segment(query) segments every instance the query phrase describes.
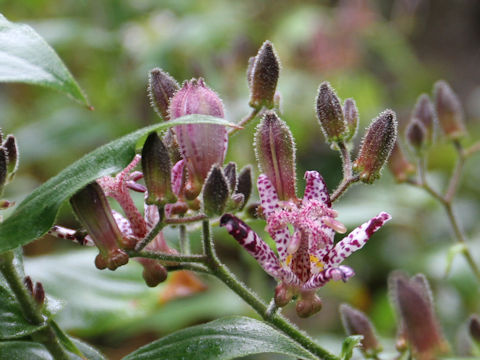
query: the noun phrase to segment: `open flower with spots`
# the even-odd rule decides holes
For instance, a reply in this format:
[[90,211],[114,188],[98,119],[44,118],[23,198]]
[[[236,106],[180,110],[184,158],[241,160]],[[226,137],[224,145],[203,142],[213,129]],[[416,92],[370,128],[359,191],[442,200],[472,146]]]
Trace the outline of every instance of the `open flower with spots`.
[[275,242],[278,255],[244,222],[233,215],[225,214],[221,219],[221,225],[257,260],[267,273],[281,282],[276,290],[275,300],[278,306],[284,306],[295,296],[300,295],[300,299],[297,303],[297,314],[303,317],[310,316],[321,309],[320,299],[315,295],[315,291],[331,280],[341,280],[346,281],[355,274],[352,268],[341,264],[349,255],[363,247],[374,232],[392,217],[388,213],[382,212],[354,230],[342,240],[335,244],[334,239],[335,232],[346,233],[346,227],[337,220],[337,212],[332,209],[327,187],[321,175],[315,171],[307,171],[305,175],[306,183],[304,198],[300,200],[280,201],[275,188],[268,177],[263,174],[259,176],[257,184],[261,202],[261,209],[267,221],[266,229]]

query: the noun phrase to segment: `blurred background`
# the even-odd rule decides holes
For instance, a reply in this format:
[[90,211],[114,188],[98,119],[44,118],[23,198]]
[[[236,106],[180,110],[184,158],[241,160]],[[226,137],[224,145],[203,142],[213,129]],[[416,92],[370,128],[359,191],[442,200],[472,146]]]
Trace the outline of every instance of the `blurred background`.
[[[5,198],[19,201],[43,182],[91,150],[115,138],[159,120],[149,104],[146,91],[149,69],[160,66],[179,81],[201,76],[223,99],[229,120],[237,122],[249,112],[246,73],[248,58],[254,55],[264,40],[272,40],[283,65],[278,86],[282,96],[282,118],[289,124],[296,139],[298,187],[301,194],[305,169],[320,171],[332,191],[342,178],[340,157],[326,145],[315,117],[314,101],[319,83],[329,81],[342,99],[353,96],[359,109],[361,122],[357,145],[368,123],[387,107],[398,113],[401,136],[417,97],[423,92],[431,94],[434,81],[444,79],[450,83],[464,106],[470,136],[463,142],[468,145],[480,137],[480,2],[466,0],[308,1],[277,0],[253,1],[124,0],[85,1],[71,0],[0,0],[1,12],[11,21],[28,23],[54,47],[87,94],[96,111],[89,111],[53,90],[17,84],[0,84],[0,125],[6,133],[16,134],[22,159],[15,183],[6,188]],[[387,276],[393,269],[402,269],[411,275],[423,271],[431,282],[442,327],[451,343],[470,313],[479,312],[478,286],[459,255],[447,276],[447,256],[452,240],[444,212],[429,196],[406,185],[396,185],[388,171],[373,186],[357,185],[335,204],[342,220],[350,230],[383,210],[391,213],[394,219],[371,240],[366,248],[347,260],[358,274],[346,284],[330,283],[319,292],[325,306],[317,316],[304,320],[297,318],[292,304],[283,312],[334,352],[338,352],[343,334],[337,306],[344,301],[368,313],[389,350],[397,328],[388,298]],[[139,346],[181,328],[231,314],[255,316],[252,310],[220,283],[204,277],[171,275],[168,282],[152,290],[143,285],[140,267],[133,263],[112,273],[93,268],[94,251],[46,237],[25,247],[27,272],[37,281],[42,281],[48,293],[59,302],[58,320],[64,328],[102,350],[111,359],[118,359]],[[479,156],[467,163],[455,208],[476,258],[480,262],[480,187]],[[223,260],[265,299],[270,300],[275,284],[225,231],[218,230],[214,237]],[[429,157],[429,177],[437,189],[444,188],[455,159],[452,145],[439,138]],[[256,168],[252,144],[254,129],[253,123],[230,141],[228,155],[240,167],[250,163]],[[58,224],[78,227],[67,204],[59,215]],[[166,232],[172,246],[176,246],[177,228]],[[198,247],[199,232],[192,228],[192,244]],[[261,233],[264,224],[258,222],[252,225]],[[256,359],[280,358],[265,356]]]

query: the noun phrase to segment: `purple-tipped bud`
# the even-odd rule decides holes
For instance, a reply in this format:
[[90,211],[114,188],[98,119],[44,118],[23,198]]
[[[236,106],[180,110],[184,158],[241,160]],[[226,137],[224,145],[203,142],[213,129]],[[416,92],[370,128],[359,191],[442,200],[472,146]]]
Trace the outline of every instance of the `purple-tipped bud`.
[[395,143],[388,161],[388,166],[396,181],[400,183],[405,182],[409,176],[415,173],[415,166],[411,163],[409,161],[406,157],[397,139]]
[[156,132],[151,132],[147,138],[143,147],[141,160],[143,173],[146,186],[148,190],[148,195],[145,202],[150,205],[164,206],[167,203],[172,203],[176,202],[176,196],[172,193],[171,178],[171,164],[169,154],[167,148],[158,136]]
[[249,60],[249,68],[247,71],[247,77],[250,87],[251,96],[250,97],[250,106],[254,108],[259,108],[263,106],[270,109],[274,107],[274,98],[280,70],[280,64],[272,43],[267,40],[262,45],[253,61],[253,63],[250,67],[251,60]]
[[7,157],[6,149],[2,147],[0,147],[0,196],[3,192],[3,188],[6,182],[8,173],[7,166],[8,168],[8,155]]
[[426,280],[420,281],[418,276],[409,280],[404,274],[396,273],[389,278],[392,299],[397,311],[401,328],[400,335],[409,342],[419,359],[434,359],[436,354],[445,350],[447,346],[440,331],[434,311],[429,289]]
[[480,320],[479,316],[475,315],[473,315],[469,318],[468,322],[468,326],[469,332],[473,340],[478,344],[480,344]]
[[417,156],[421,156],[426,146],[426,139],[427,133],[424,125],[420,121],[415,118],[413,118],[408,125],[406,131],[406,139],[408,143],[414,152]]
[[39,305],[43,305],[45,300],[45,292],[42,283],[38,282],[37,282],[33,291],[33,295],[35,302]]
[[242,194],[244,197],[243,203],[240,209],[241,210],[247,203],[251,194],[252,190],[252,178],[251,167],[247,166],[243,168],[238,176],[237,183],[236,194]]
[[25,286],[32,296],[33,296],[33,283],[30,276],[25,276],[24,279],[24,284]]
[[[203,184],[210,170],[214,164],[222,165],[227,148],[228,138],[227,131],[225,127],[221,125],[203,124],[176,125],[175,130],[182,155],[185,160],[188,173],[188,180],[186,196],[190,199],[194,199],[200,192]],[[185,82],[183,86],[170,101],[170,115],[172,120],[186,115],[195,114],[211,115],[220,118],[224,118],[224,111],[222,102],[216,93],[206,86],[202,79]]]
[[434,86],[434,95],[436,111],[439,123],[445,135],[450,139],[457,139],[463,137],[466,133],[466,129],[464,123],[464,116],[462,107],[460,101],[446,81],[437,81]]
[[158,260],[149,259],[145,258],[139,258],[136,260],[140,262],[144,269],[142,275],[147,286],[151,287],[155,287],[159,284],[165,281],[168,275],[168,273],[164,266],[160,264]]
[[322,301],[318,296],[313,293],[309,293],[307,294],[302,294],[301,299],[297,301],[296,306],[296,311],[298,316],[302,318],[306,318],[311,316],[319,312],[322,308]]
[[349,133],[340,102],[334,90],[328,82],[324,82],[319,86],[316,102],[316,113],[322,130],[328,143],[342,141]]
[[347,133],[344,141],[349,141],[355,137],[358,129],[359,121],[359,115],[357,107],[354,99],[349,98],[344,101],[343,112],[347,128]]
[[275,187],[280,200],[288,200],[296,198],[295,147],[295,145],[292,134],[286,123],[279,118],[274,111],[267,112],[258,126],[255,136],[255,151],[260,171],[265,174]]
[[363,335],[362,346],[362,351],[367,353],[374,354],[381,350],[381,347],[376,337],[374,328],[367,316],[362,312],[346,304],[342,304],[340,307],[340,312],[343,326],[348,336],[349,335]]
[[229,162],[225,167],[223,171],[228,183],[230,191],[230,194],[234,192],[236,189],[237,185],[236,168],[236,164],[233,162]]
[[12,135],[8,135],[3,144],[3,148],[7,149],[6,150],[7,156],[7,163],[8,181],[12,180],[17,170],[18,166],[18,149],[15,137]]
[[179,86],[175,79],[161,69],[159,68],[154,68],[149,75],[149,80],[148,93],[152,106],[159,116],[165,121],[169,120],[169,106],[170,100],[178,90]]
[[100,269],[108,268],[113,271],[118,267],[127,263],[129,259],[127,253],[119,248],[127,245],[131,246],[129,239],[124,238],[117,225],[108,202],[100,186],[95,181],[73,195],[70,202],[75,213],[82,224],[86,229],[98,248],[100,253],[95,260],[96,267]]
[[217,216],[223,214],[228,199],[229,191],[228,183],[226,178],[219,166],[214,166],[211,171],[205,183],[203,190],[203,206],[205,214],[210,217]]
[[396,140],[397,134],[397,125],[395,113],[390,110],[386,110],[379,115],[370,125],[367,129],[361,145],[359,153],[357,158],[353,165],[353,169],[360,174],[360,180],[365,183],[373,183],[376,179],[380,177],[381,170],[388,159]]
[[432,102],[427,94],[422,94],[418,99],[412,114],[412,118],[416,119],[422,123],[425,129],[425,140],[426,146],[430,146],[434,140],[434,136],[436,120],[436,116],[434,107]]

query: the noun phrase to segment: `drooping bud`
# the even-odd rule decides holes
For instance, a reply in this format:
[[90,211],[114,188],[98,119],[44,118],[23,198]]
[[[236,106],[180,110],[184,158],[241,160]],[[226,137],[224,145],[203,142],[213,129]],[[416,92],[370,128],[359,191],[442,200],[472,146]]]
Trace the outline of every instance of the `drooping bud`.
[[233,162],[229,162],[225,167],[223,171],[228,183],[230,191],[230,193],[233,193],[236,189],[237,185],[236,168],[236,164]]
[[349,132],[347,130],[347,126],[340,102],[335,92],[328,82],[324,82],[319,86],[316,102],[316,113],[322,130],[328,143],[342,141]]
[[100,186],[95,181],[73,195],[70,202],[75,213],[82,224],[86,229],[100,251],[95,260],[95,265],[100,269],[108,268],[113,271],[118,267],[127,263],[129,259],[125,251],[119,248],[126,245],[131,246],[129,239],[124,238],[117,225],[108,202]]
[[[259,108],[263,106],[269,109],[274,108],[274,98],[280,70],[280,64],[272,43],[267,40],[262,45],[253,61],[252,69],[247,71],[247,76],[250,87],[250,106],[253,108]],[[249,69],[250,67],[250,60],[249,62]]]
[[145,201],[147,204],[152,205],[163,206],[167,203],[172,203],[176,202],[176,197],[173,193],[171,183],[171,164],[169,154],[167,148],[158,136],[156,132],[152,132],[148,136],[143,147],[141,161],[144,178],[148,191],[148,196]]
[[274,298],[275,304],[279,307],[283,307],[287,305],[292,299],[294,295],[294,291],[293,291],[291,286],[286,285],[283,283],[279,283],[275,289],[275,293]]
[[418,99],[413,111],[412,118],[415,118],[423,124],[425,131],[425,140],[426,146],[430,146],[434,140],[435,127],[436,121],[436,116],[434,107],[428,95],[423,93]]
[[151,105],[159,116],[165,121],[169,120],[169,112],[168,112],[170,100],[178,90],[179,86],[175,79],[161,69],[159,68],[155,68],[150,71],[149,78],[148,94],[151,101]]
[[160,264],[158,260],[143,258],[138,258],[137,261],[141,263],[144,269],[142,275],[147,286],[151,287],[155,287],[159,284],[166,280],[168,273],[164,266]]
[[241,207],[240,206],[240,211],[246,205],[248,201],[252,191],[252,180],[251,167],[247,166],[243,168],[238,176],[237,183],[236,194],[242,194],[244,197],[243,203]]
[[362,346],[362,351],[369,354],[374,354],[380,351],[381,347],[376,337],[374,328],[367,316],[362,312],[346,304],[340,304],[340,312],[343,326],[348,336],[349,335],[363,335]]
[[426,130],[423,124],[417,119],[413,118],[408,125],[406,131],[406,139],[408,143],[414,152],[417,156],[421,156],[426,146]]
[[[200,192],[203,184],[210,170],[214,164],[222,165],[223,163],[228,141],[227,130],[223,125],[203,124],[190,124],[188,125],[179,125],[175,127],[175,131],[182,155],[186,162],[186,166],[188,173],[188,183],[186,187],[186,195],[190,200],[195,198]],[[207,87],[202,79],[185,82],[183,86],[170,101],[170,114],[172,120],[186,115],[195,114],[211,115],[216,117],[224,118],[224,111],[222,102],[216,93]]]
[[353,169],[360,174],[360,180],[365,183],[373,183],[375,179],[379,178],[382,168],[388,159],[396,140],[397,132],[397,125],[395,113],[391,110],[385,110],[373,121],[367,129],[362,142],[358,156],[353,165]]
[[344,101],[343,112],[347,128],[347,134],[345,137],[345,141],[349,141],[355,137],[358,129],[359,121],[359,115],[357,107],[355,102],[353,98],[349,98]]
[[291,133],[286,123],[279,118],[274,111],[267,112],[258,126],[255,136],[255,151],[260,171],[265,174],[275,187],[280,200],[296,199],[295,149],[295,144]]
[[469,317],[468,326],[469,332],[473,340],[479,345],[480,345],[480,319],[477,315],[473,315]]
[[15,137],[12,135],[8,135],[3,144],[3,146],[6,150],[7,156],[7,163],[8,181],[12,180],[17,170],[18,166],[18,149]]
[[415,173],[415,166],[409,162],[404,153],[397,138],[388,161],[388,166],[396,181],[400,183],[405,182],[409,176]]
[[205,214],[210,217],[217,216],[223,214],[228,199],[229,191],[228,183],[226,178],[219,166],[214,166],[211,171],[205,183],[203,190],[203,205]]
[[445,351],[447,346],[439,328],[429,293],[428,283],[426,281],[419,281],[419,277],[415,277],[410,280],[404,275],[400,273],[394,273],[389,280],[392,299],[397,311],[401,330],[400,332],[401,338],[405,338],[409,342],[413,349],[414,354],[420,359],[434,359],[437,353]]
[[7,178],[8,171],[7,169],[8,165],[7,154],[5,148],[1,147],[0,148],[0,196],[3,192],[3,188],[6,182]]
[[464,122],[464,116],[461,104],[457,96],[448,84],[448,83],[442,80],[436,82],[434,86],[434,91],[435,107],[439,123],[445,135],[450,139],[458,139],[462,137],[466,134],[466,130]]
[[298,316],[302,318],[306,318],[311,316],[319,312],[322,308],[322,302],[320,298],[311,292],[301,294],[301,299],[297,301],[296,306],[296,311]]

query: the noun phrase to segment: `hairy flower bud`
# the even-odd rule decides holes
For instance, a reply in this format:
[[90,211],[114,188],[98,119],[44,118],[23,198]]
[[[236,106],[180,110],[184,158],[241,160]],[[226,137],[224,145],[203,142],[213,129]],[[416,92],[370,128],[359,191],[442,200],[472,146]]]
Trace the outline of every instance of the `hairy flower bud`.
[[[188,173],[187,196],[190,200],[195,198],[200,192],[203,184],[210,170],[214,164],[222,165],[223,163],[228,141],[227,130],[223,125],[203,124],[189,124],[175,126],[175,131],[182,155],[186,162],[186,166]],[[185,82],[183,86],[170,101],[170,114],[172,120],[186,115],[195,114],[211,115],[216,117],[224,118],[224,111],[222,102],[216,93],[207,87],[202,79]]]
[[310,292],[301,294],[301,298],[297,301],[296,306],[296,311],[298,316],[302,318],[306,318],[311,316],[319,312],[322,308],[322,302],[320,298],[312,292]]
[[349,335],[363,335],[362,346],[362,351],[369,353],[376,353],[382,349],[376,337],[374,328],[367,316],[362,312],[346,304],[341,304],[340,311],[343,326],[348,336]]
[[96,267],[100,269],[108,268],[113,271],[118,267],[127,263],[129,259],[125,251],[119,248],[128,245],[129,248],[132,245],[129,240],[124,238],[117,225],[106,197],[101,188],[96,182],[91,183],[71,197],[70,202],[75,213],[82,224],[86,229],[98,248],[100,253],[95,260]]
[[274,111],[267,112],[258,126],[255,136],[255,151],[260,171],[265,174],[272,183],[276,190],[280,200],[288,200],[296,198],[295,147],[295,145],[292,134],[286,123],[279,118]]
[[270,109],[274,107],[274,98],[280,70],[280,64],[272,43],[267,40],[262,45],[253,61],[251,67],[249,59],[249,70],[247,70],[247,77],[250,87],[251,96],[250,97],[250,106],[254,108],[259,108],[264,106]]
[[406,131],[406,140],[417,156],[421,156],[426,146],[426,140],[427,132],[424,125],[420,121],[415,118],[413,118],[408,125]]
[[404,153],[397,138],[388,161],[388,166],[396,181],[400,183],[406,181],[410,175],[415,174],[415,166],[409,162]]
[[2,147],[0,147],[0,195],[3,193],[3,189],[7,179],[8,170],[7,169],[8,165],[6,149]]
[[480,345],[480,320],[479,316],[475,315],[471,315],[468,321],[468,326],[469,332],[472,338],[476,343]]
[[413,111],[412,115],[412,119],[416,119],[421,122],[424,127],[425,131],[425,145],[429,146],[433,143],[435,130],[436,118],[435,110],[432,102],[427,94],[422,94],[418,99]]
[[36,303],[41,306],[44,304],[45,298],[45,292],[43,286],[41,282],[37,282],[33,291],[33,296]]
[[211,217],[223,214],[228,199],[229,191],[228,183],[226,178],[219,166],[214,166],[211,171],[205,183],[203,190],[203,203],[204,211],[207,216]]
[[463,109],[457,96],[448,84],[447,82],[441,80],[436,82],[434,86],[434,92],[435,106],[439,123],[445,135],[450,139],[457,139],[463,137],[466,133],[466,129],[464,123]]
[[228,183],[230,191],[230,195],[231,194],[236,190],[237,185],[236,168],[236,164],[233,162],[229,162],[225,167],[223,171]]
[[355,103],[354,99],[349,98],[344,101],[343,112],[347,128],[347,133],[344,141],[349,141],[355,137],[358,129],[359,121],[359,117],[358,110]]
[[164,266],[160,264],[158,260],[143,258],[138,258],[137,261],[142,265],[144,269],[142,275],[147,286],[151,287],[155,287],[159,284],[163,282],[167,279],[168,273]]
[[237,185],[235,193],[238,194],[242,194],[244,197],[243,203],[241,207],[240,206],[240,211],[246,205],[248,201],[252,191],[252,180],[251,167],[247,166],[243,168],[238,176],[237,183]]
[[388,159],[395,142],[397,134],[397,125],[395,113],[391,110],[386,110],[379,115],[370,125],[367,129],[361,145],[359,153],[357,158],[353,165],[353,169],[360,173],[360,180],[365,183],[373,183],[375,179],[379,178],[382,168]]
[[148,136],[143,147],[141,162],[145,183],[148,190],[148,196],[145,201],[147,204],[152,205],[162,206],[168,203],[174,203],[176,200],[176,196],[172,193],[171,178],[171,168],[172,168],[167,147],[166,147],[158,136],[156,132],[152,132]]
[[6,150],[7,156],[7,163],[8,181],[12,180],[17,170],[18,166],[18,149],[16,139],[13,135],[8,135],[3,144],[3,146]]
[[158,115],[165,121],[169,120],[169,112],[168,112],[170,100],[179,88],[179,86],[175,79],[161,69],[159,68],[155,68],[150,71],[149,78],[148,93],[152,106]]
[[322,130],[328,143],[342,141],[346,137],[347,131],[347,126],[340,102],[335,92],[328,82],[324,82],[319,86],[316,104],[316,113]]

